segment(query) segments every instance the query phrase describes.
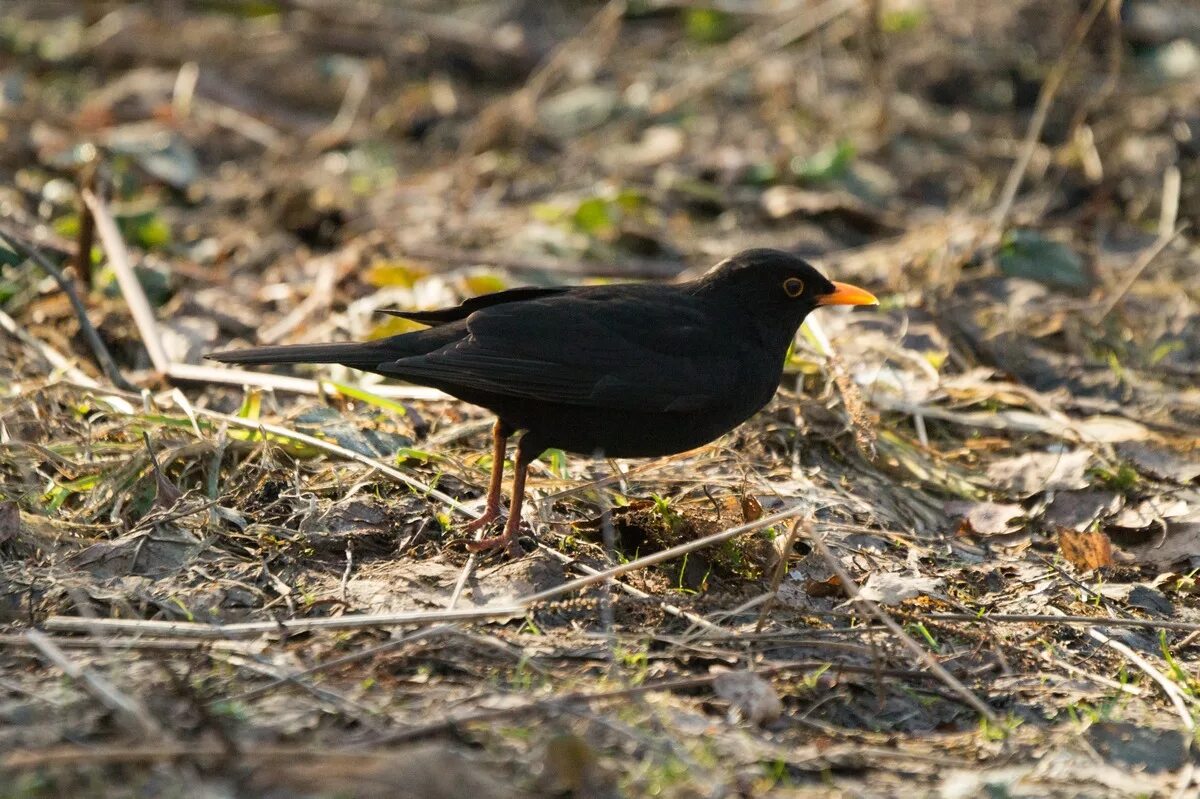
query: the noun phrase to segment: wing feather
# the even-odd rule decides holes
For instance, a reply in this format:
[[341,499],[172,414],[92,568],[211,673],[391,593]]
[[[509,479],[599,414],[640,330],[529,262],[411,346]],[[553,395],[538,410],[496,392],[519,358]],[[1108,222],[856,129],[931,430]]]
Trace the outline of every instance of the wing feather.
[[694,303],[680,302],[678,295],[650,285],[631,295],[626,287],[616,303],[600,289],[493,306],[475,311],[466,320],[467,336],[432,352],[379,365],[379,371],[409,379],[513,397],[575,405],[645,412],[680,412],[704,409],[735,393],[741,351],[734,337],[709,328],[713,319]]

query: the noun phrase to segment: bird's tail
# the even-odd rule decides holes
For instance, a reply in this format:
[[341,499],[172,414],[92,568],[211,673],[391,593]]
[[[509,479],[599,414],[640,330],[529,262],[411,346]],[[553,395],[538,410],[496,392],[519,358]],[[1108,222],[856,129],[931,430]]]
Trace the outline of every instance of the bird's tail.
[[219,362],[235,364],[335,363],[359,369],[370,370],[389,359],[377,342],[362,343],[356,342],[341,342],[337,343],[287,345],[257,347],[208,353],[205,357]]

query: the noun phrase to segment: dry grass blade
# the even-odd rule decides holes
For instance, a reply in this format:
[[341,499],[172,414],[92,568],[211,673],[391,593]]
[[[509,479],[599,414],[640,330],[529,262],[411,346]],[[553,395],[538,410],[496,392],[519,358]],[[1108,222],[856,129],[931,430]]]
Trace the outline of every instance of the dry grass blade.
[[77,318],[80,327],[104,374],[115,386],[128,391],[138,391],[135,387],[124,378],[100,336],[88,317],[86,308],[74,288],[71,282],[44,254],[10,230],[0,227],[0,239],[7,243],[19,253],[33,260],[52,277],[67,297]]
[[1195,730],[1195,722],[1187,707],[1182,690],[1165,676],[1148,661],[1126,645],[1106,635],[1094,627],[1087,631],[1090,637],[1121,654],[1158,684],[1171,702],[1185,729],[1190,733]]
[[1002,722],[988,706],[948,671],[923,647],[914,640],[876,603],[862,596],[857,585],[846,571],[820,535],[814,535],[811,541],[829,567],[841,580],[843,590],[888,629],[915,658],[957,695],[973,708],[997,730],[1004,730]]
[[1017,158],[1009,172],[999,201],[992,215],[993,228],[998,231],[1005,227],[1018,191],[1027,171],[1048,116],[1049,111],[1068,69],[1086,38],[1088,32],[1110,0],[1092,0],[1090,5],[1079,18],[1070,38],[1041,87],[1033,114],[1031,118]]
[[326,452],[370,467],[422,493],[435,498],[449,507],[471,518],[476,518],[477,514],[457,500],[397,468],[370,457],[328,441],[277,425],[219,413],[202,409],[195,409],[196,414],[221,421],[232,426],[261,431],[300,442]]
[[55,369],[61,372],[71,380],[85,387],[96,389],[101,388],[100,384],[81,371],[75,366],[73,361],[46,343],[31,335],[25,330],[8,314],[0,310],[0,328],[35,352]]
[[[222,385],[246,386],[311,396],[324,396],[336,390],[331,385],[319,380],[223,367],[177,363],[170,363],[165,374],[174,381]],[[384,398],[432,400],[446,399],[447,395],[438,390],[422,386],[402,384],[387,384],[371,386],[370,392]]]
[[703,73],[664,92],[654,99],[651,105],[652,113],[663,115],[675,110],[679,105],[728,79],[731,73],[757,62],[766,55],[783,48],[817,31],[861,5],[860,0],[826,0],[826,2],[798,13],[794,18],[774,24],[766,31],[756,28],[744,34],[730,44],[726,55],[715,63],[709,64]]
[[439,623],[451,621],[476,621],[523,616],[528,608],[524,603],[471,609],[423,611],[371,614],[355,614],[332,618],[292,619],[264,622],[247,622],[224,625],[196,623],[114,619],[92,619],[64,616],[53,616],[47,619],[44,625],[47,630],[66,632],[86,632],[96,635],[106,635],[114,632],[160,636],[226,640],[272,634],[287,634],[320,630],[340,630]]
[[155,370],[166,375],[170,365],[170,361],[163,347],[161,337],[155,316],[131,264],[128,250],[115,221],[105,202],[93,192],[84,187],[80,194],[94,219],[100,239],[118,283]]
[[706,547],[729,540],[738,536],[766,528],[783,521],[791,520],[805,512],[806,507],[798,505],[760,518],[754,521],[731,528],[630,561],[525,597],[518,600],[521,604],[530,605],[559,597],[585,587],[606,581],[611,578],[649,567],[656,564],[672,560]]
[[1173,241],[1189,227],[1189,223],[1183,223],[1167,234],[1161,236],[1140,254],[1119,287],[1113,291],[1110,297],[1096,314],[1093,319],[1094,324],[1099,324],[1109,315],[1121,300],[1129,291],[1152,261]]
[[159,724],[139,702],[120,691],[108,680],[94,671],[81,666],[74,661],[48,636],[37,630],[30,630],[25,633],[26,640],[51,663],[71,679],[79,683],[94,697],[106,707],[114,712],[133,730],[148,736],[160,736],[163,732]]
[[798,519],[793,523],[782,548],[779,552],[779,559],[770,584],[767,600],[763,604],[755,629],[755,633],[760,633],[775,602],[782,581],[787,572],[788,560],[802,525],[808,538],[814,537],[811,519],[805,519]]
[[1200,632],[1200,623],[1184,622],[1168,620],[1109,617],[1024,614],[989,614],[979,615],[952,613],[928,613],[926,618],[936,621],[954,621],[974,623],[1030,623],[1076,625],[1097,625],[1127,627],[1142,627],[1152,629],[1172,630],[1188,632]]

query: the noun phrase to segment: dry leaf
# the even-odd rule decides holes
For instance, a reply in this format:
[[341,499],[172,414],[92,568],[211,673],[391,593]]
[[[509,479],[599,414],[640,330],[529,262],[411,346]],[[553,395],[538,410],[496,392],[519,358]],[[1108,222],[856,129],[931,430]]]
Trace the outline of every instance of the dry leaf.
[[1066,527],[1084,531],[1098,519],[1116,512],[1121,508],[1124,499],[1115,492],[1099,490],[1083,490],[1058,492],[1043,515],[1042,520],[1049,528]]
[[952,516],[963,518],[973,532],[980,535],[992,535],[1010,532],[1010,523],[1025,514],[1025,510],[1019,505],[988,502],[955,501],[946,503],[945,511]]
[[804,590],[810,596],[821,598],[837,596],[843,596],[844,592],[841,580],[835,575],[823,581],[810,579],[804,581]]
[[1181,483],[1186,483],[1200,477],[1200,459],[1195,451],[1185,454],[1160,446],[1144,442],[1125,443],[1117,447],[1117,454],[1128,460],[1140,471],[1159,479],[1175,481]]
[[748,523],[758,520],[764,513],[761,503],[753,496],[744,494],[741,498],[741,510],[744,522]]
[[1078,531],[1068,528],[1060,528],[1059,533],[1059,547],[1064,557],[1082,571],[1113,565],[1113,551],[1111,542],[1105,533],[1094,531]]
[[860,597],[884,605],[894,605],[918,595],[931,593],[940,588],[944,582],[939,578],[931,578],[918,575],[908,575],[895,572],[872,573],[860,591]]
[[1159,525],[1165,520],[1186,515],[1190,509],[1187,502],[1177,498],[1166,496],[1150,497],[1135,505],[1128,507],[1110,521],[1112,526],[1136,530]]
[[1165,536],[1154,536],[1150,542],[1139,546],[1124,547],[1138,562],[1164,566],[1180,562],[1189,562],[1200,558],[1200,522],[1168,522]]
[[752,672],[740,671],[722,672],[713,682],[715,694],[729,702],[733,711],[752,724],[760,726],[775,720],[782,714],[783,706],[778,694],[769,682]]
[[1044,491],[1080,489],[1088,486],[1084,474],[1092,456],[1086,449],[1066,452],[1033,452],[993,463],[988,469],[988,476],[998,487],[1022,496],[1027,496]]
[[1113,443],[1145,440],[1149,435],[1149,430],[1143,425],[1135,421],[1121,417],[1107,416],[1100,415],[1081,420],[1075,423],[1074,427],[1084,440],[1103,443]]

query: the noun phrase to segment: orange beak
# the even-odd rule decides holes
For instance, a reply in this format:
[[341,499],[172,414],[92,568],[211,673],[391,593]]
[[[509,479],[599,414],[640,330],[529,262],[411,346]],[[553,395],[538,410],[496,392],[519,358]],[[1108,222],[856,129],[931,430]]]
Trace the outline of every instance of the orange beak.
[[878,305],[878,299],[868,291],[846,283],[833,282],[834,291],[819,297],[817,301],[817,306],[838,305]]

